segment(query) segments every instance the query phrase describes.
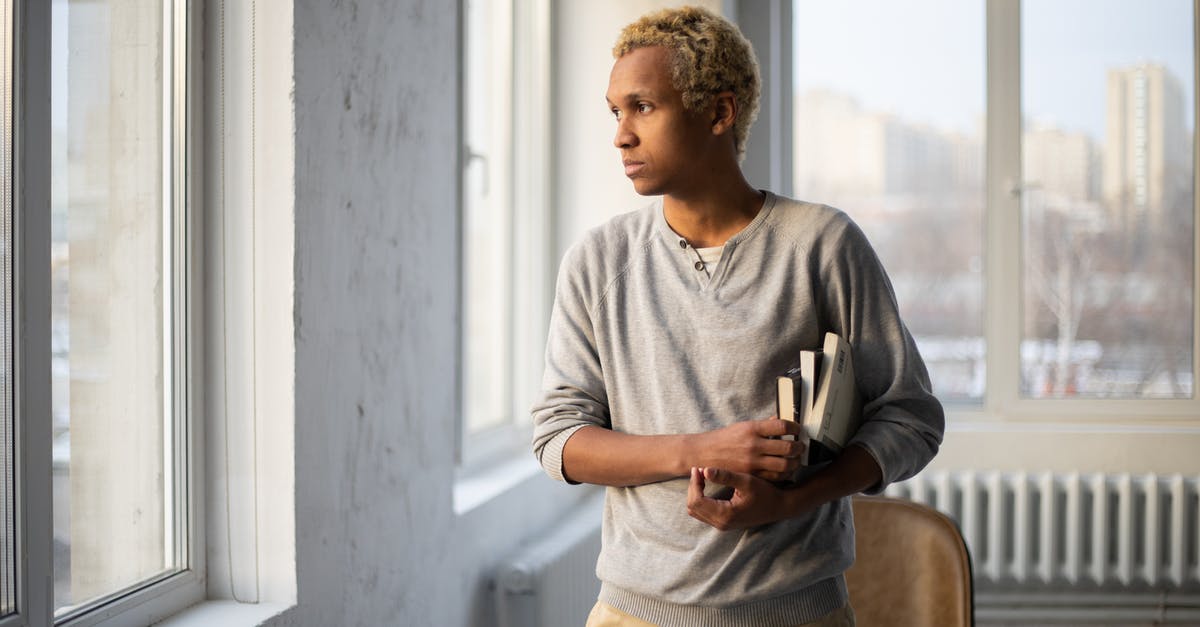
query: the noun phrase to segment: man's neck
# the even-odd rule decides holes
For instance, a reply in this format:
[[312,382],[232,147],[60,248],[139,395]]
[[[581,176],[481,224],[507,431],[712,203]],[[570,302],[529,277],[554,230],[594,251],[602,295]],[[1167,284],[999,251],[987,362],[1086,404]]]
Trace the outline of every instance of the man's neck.
[[724,245],[727,240],[751,223],[763,206],[765,197],[763,193],[753,188],[739,174],[736,181],[727,181],[722,184],[709,184],[689,195],[669,194],[664,196],[664,216],[673,230],[688,241],[694,248],[704,248]]

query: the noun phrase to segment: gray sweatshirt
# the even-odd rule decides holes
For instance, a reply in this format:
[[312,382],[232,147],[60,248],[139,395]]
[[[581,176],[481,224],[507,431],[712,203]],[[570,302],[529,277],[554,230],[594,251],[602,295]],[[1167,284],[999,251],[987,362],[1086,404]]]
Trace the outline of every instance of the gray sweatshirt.
[[[560,267],[550,327],[542,392],[533,407],[535,453],[549,476],[563,481],[562,452],[565,442],[579,427],[593,425],[631,434],[681,434],[714,430],[742,420],[768,418],[774,413],[775,376],[797,364],[800,350],[820,347],[825,331],[838,332],[850,342],[866,420],[852,442],[863,446],[882,467],[883,481],[872,492],[917,473],[936,454],[945,425],[941,405],[931,393],[926,368],[900,316],[890,281],[863,233],[844,213],[829,207],[768,195],[761,211],[747,227],[727,241],[718,264],[706,272],[693,249],[667,225],[660,201],[595,228],[567,252]],[[601,599],[619,609],[659,625],[790,625],[812,621],[847,602],[843,573],[854,560],[853,528],[848,498],[832,502],[802,516],[749,530],[721,532],[687,515],[687,477],[634,487],[607,489],[597,574],[602,582]]]

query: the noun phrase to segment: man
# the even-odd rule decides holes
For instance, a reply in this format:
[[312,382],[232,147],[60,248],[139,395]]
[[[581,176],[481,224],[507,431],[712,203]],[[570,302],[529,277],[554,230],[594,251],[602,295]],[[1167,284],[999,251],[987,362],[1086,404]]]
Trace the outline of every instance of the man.
[[[615,145],[637,193],[662,199],[593,230],[567,252],[560,268],[548,342],[542,395],[533,407],[535,452],[549,475],[562,481],[608,485],[597,574],[603,586],[588,625],[853,625],[843,573],[854,560],[849,494],[881,491],[888,483],[914,475],[933,457],[941,441],[944,418],[915,345],[900,319],[890,282],[861,231],[842,213],[826,206],[797,202],[751,188],[738,166],[760,97],[757,63],[742,33],[722,18],[702,9],[684,8],[651,13],[623,29],[617,44],[606,98],[616,121]],[[801,434],[795,422],[773,419],[775,376],[793,366],[801,349],[819,347],[825,331],[834,331],[850,341],[864,407],[864,426],[834,463],[799,469],[803,443],[778,437]]]

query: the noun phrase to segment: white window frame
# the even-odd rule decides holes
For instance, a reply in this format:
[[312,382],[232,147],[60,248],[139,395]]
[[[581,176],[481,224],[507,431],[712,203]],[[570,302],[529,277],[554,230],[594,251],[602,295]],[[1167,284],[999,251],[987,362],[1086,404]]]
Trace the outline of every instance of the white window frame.
[[[461,477],[484,474],[498,462],[521,455],[528,457],[532,427],[528,411],[540,384],[544,358],[543,349],[553,297],[554,262],[553,247],[554,220],[550,207],[551,180],[550,147],[553,93],[550,85],[552,4],[549,0],[507,0],[513,2],[513,48],[512,145],[511,216],[513,221],[512,266],[511,383],[507,421],[500,425],[469,434],[462,395],[465,378],[460,358],[456,386],[458,393],[456,456]],[[467,163],[465,141],[459,140],[458,223],[463,226],[465,217],[462,179]],[[459,311],[465,311],[465,269],[462,233],[459,229]],[[460,81],[459,130],[462,134],[466,108],[465,85]],[[459,0],[460,30],[464,31],[465,0]],[[458,345],[461,356],[467,339],[460,323]],[[465,49],[459,48],[460,65],[465,61]],[[460,31],[460,47],[467,45]]]
[[16,495],[18,560],[17,575],[18,612],[0,621],[0,627],[55,624],[76,627],[99,625],[146,625],[180,611],[205,597],[203,489],[198,412],[201,335],[196,313],[202,288],[199,257],[202,233],[199,206],[201,147],[198,110],[201,60],[199,47],[202,7],[200,0],[173,0],[168,34],[175,53],[163,86],[172,120],[164,128],[173,158],[163,165],[168,178],[174,217],[164,228],[164,236],[174,239],[173,275],[166,280],[184,285],[186,291],[176,291],[172,308],[173,346],[184,349],[172,355],[173,400],[171,437],[175,464],[174,481],[167,491],[175,494],[176,510],[169,515],[187,545],[174,548],[180,571],[143,582],[114,597],[55,619],[52,594],[50,306],[50,126],[49,119],[51,48],[51,5],[43,0],[14,0],[14,203],[16,339],[15,343]]
[[[1200,425],[1200,392],[1187,399],[1022,399],[1019,386],[1021,279],[1021,256],[1004,253],[1021,244],[1021,99],[1020,0],[985,0],[986,56],[986,109],[987,129],[985,185],[985,289],[986,389],[981,403],[946,402],[949,422],[977,427],[995,425],[1021,429],[1051,423],[1076,427],[1125,428],[1149,427],[1192,430]],[[753,132],[745,164],[748,177],[791,195],[792,154],[790,148],[774,145],[781,139],[791,143],[790,115],[779,115],[778,106],[790,111],[792,38],[792,0],[726,0],[725,13],[733,18],[755,45],[765,83],[759,119]],[[1200,300],[1193,303],[1193,376],[1200,380]],[[1193,294],[1200,293],[1200,225],[1200,219],[1195,220]],[[1200,18],[1196,19],[1194,42],[1195,67],[1200,75]],[[1200,142],[1193,142],[1194,184],[1200,183]],[[1200,2],[1193,1],[1194,16],[1200,15]],[[1198,104],[1191,113],[1197,123]]]
[[[1172,423],[1195,422],[1200,415],[1200,395],[1194,390],[1191,399],[1022,399],[1019,378],[1020,313],[1022,290],[1020,256],[1002,254],[1021,241],[1021,114],[1021,25],[1020,0],[990,0],[986,1],[987,76],[986,205],[985,277],[987,364],[985,399],[981,408],[954,407],[956,416],[973,421],[998,420],[1023,423],[1043,423],[1049,421],[1122,425],[1164,420]],[[1193,335],[1192,358],[1193,382],[1200,378],[1200,301],[1195,300],[1200,282],[1200,254],[1200,220],[1195,220],[1193,239]],[[1193,184],[1200,180],[1200,170],[1193,146]],[[1197,36],[1193,34],[1194,66],[1197,58]],[[1193,125],[1197,120],[1197,107],[1192,108]],[[1193,2],[1193,14],[1197,14],[1197,2]],[[1193,217],[1200,214],[1193,206]]]

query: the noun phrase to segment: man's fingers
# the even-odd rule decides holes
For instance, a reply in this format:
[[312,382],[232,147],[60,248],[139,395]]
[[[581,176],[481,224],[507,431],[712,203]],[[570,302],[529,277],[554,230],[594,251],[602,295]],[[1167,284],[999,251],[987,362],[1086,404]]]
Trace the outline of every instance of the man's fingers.
[[703,498],[703,492],[705,485],[705,481],[703,475],[698,468],[692,468],[689,484],[688,495],[689,506],[696,500]]
[[739,490],[750,488],[753,480],[751,475],[714,468],[703,468],[702,473],[703,479]]
[[760,420],[756,422],[756,433],[761,436],[766,437],[777,437],[785,435],[800,436],[803,431],[803,426],[792,420],[773,419]]
[[761,442],[761,449],[764,454],[779,457],[793,458],[801,456],[806,446],[805,442],[798,440],[793,441],[785,440],[765,440]]
[[692,468],[689,484],[687,509],[690,516],[720,530],[724,530],[726,525],[722,518],[730,507],[730,502],[706,497],[703,492],[706,484],[706,472],[713,469],[706,469]]
[[762,471],[779,473],[788,473],[794,470],[800,466],[800,457],[798,456],[764,456],[758,461],[758,465]]

